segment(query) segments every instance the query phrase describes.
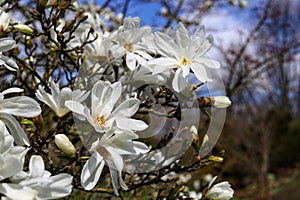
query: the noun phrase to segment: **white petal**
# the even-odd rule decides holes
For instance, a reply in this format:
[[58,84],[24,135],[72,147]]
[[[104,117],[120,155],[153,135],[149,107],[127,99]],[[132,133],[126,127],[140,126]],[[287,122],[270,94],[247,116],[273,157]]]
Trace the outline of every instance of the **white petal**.
[[18,68],[18,66],[16,62],[12,59],[4,55],[0,54],[0,64],[3,64],[8,70],[12,71],[16,71]]
[[176,41],[179,46],[180,49],[187,48],[189,44],[190,38],[189,40],[189,35],[186,29],[182,23],[180,21],[178,25],[178,26],[175,32],[175,37]]
[[199,63],[206,66],[206,67],[213,68],[220,68],[220,64],[219,62],[212,59],[206,58],[199,58],[195,60],[195,62]]
[[15,175],[21,171],[23,167],[22,163],[20,161],[17,157],[12,154],[6,153],[8,154],[1,155],[0,160],[1,165],[0,170],[0,181],[9,177],[11,177]]
[[1,38],[0,41],[0,52],[5,52],[11,50],[13,47],[14,49],[14,47],[16,43],[13,39],[7,38]]
[[182,74],[182,69],[180,68],[176,70],[175,75],[172,82],[173,89],[177,92],[180,92],[186,87],[187,83],[186,77],[185,79]]
[[37,191],[34,190],[29,187],[23,186],[17,184],[7,183],[1,183],[0,186],[0,193],[4,194],[7,197],[13,200],[32,200],[36,199]]
[[2,100],[1,105],[1,112],[3,112],[17,116],[24,117],[33,117],[37,116],[41,113],[41,109],[39,105],[34,99],[24,96],[20,96],[18,97],[14,97]]
[[126,54],[126,64],[131,71],[133,71],[136,67],[137,60],[136,59],[134,53],[129,52],[129,53]]
[[204,66],[197,64],[199,65],[191,64],[191,68],[195,75],[197,79],[203,82],[211,81],[213,80],[209,78],[207,74],[207,72]]
[[4,95],[11,93],[17,93],[25,91],[24,90],[20,88],[14,87],[7,89],[2,92],[3,96]]
[[78,114],[82,116],[85,116],[85,111],[84,113],[85,108],[81,103],[76,101],[70,100],[65,102],[65,106],[73,112]]
[[147,145],[141,142],[133,141],[133,144],[134,150],[137,152],[135,153],[142,154],[149,152],[150,149],[149,148]]
[[106,149],[109,153],[110,154],[109,157],[105,158],[105,160],[107,163],[110,169],[111,168],[118,170],[122,170],[124,166],[123,158],[118,154],[116,152],[114,148],[110,147],[105,147]]
[[13,145],[14,140],[12,136],[8,133],[8,130],[6,128],[4,123],[0,120],[0,155],[5,153],[9,151]]
[[161,73],[165,71],[167,71],[171,69],[179,66],[179,64],[177,60],[173,58],[157,58],[152,60],[148,62],[147,61],[147,65],[154,65],[154,67],[152,73],[153,75]]
[[118,127],[125,130],[131,130],[140,131],[145,129],[149,126],[144,122],[145,121],[139,120],[128,118],[117,118],[116,121]]
[[56,110],[58,109],[58,106],[53,96],[47,93],[46,92],[40,85],[39,88],[36,92],[35,94],[38,99],[48,105],[51,109]]
[[168,57],[171,56],[177,55],[178,47],[178,46],[170,36],[164,33],[160,32],[156,32],[155,35],[155,43],[158,48],[159,52]]
[[29,166],[30,176],[33,177],[43,177],[45,170],[44,162],[41,156],[33,155],[33,157],[32,155],[30,159]]
[[101,159],[103,159],[96,151],[89,159],[84,166],[81,173],[81,184],[86,190],[90,190],[94,188],[96,185],[100,177],[102,170],[104,166],[104,161]]
[[44,187],[39,187],[35,188],[38,190],[38,198],[43,199],[56,199],[68,196],[71,193],[72,189],[72,181],[73,177],[70,175],[63,173],[48,178],[49,182],[47,185],[46,183]]
[[131,98],[127,99],[123,102],[113,111],[112,116],[118,117],[130,117],[136,113],[139,107],[140,101],[138,99],[134,98]]
[[2,120],[6,125],[10,131],[10,132],[14,138],[16,144],[20,145],[24,145],[24,144],[28,146],[30,145],[29,140],[26,134],[23,129],[20,125],[18,121],[11,115],[6,113],[1,113],[0,111],[0,120]]
[[110,168],[109,168],[112,181],[113,188],[115,195],[119,196],[118,189],[118,173],[116,169]]

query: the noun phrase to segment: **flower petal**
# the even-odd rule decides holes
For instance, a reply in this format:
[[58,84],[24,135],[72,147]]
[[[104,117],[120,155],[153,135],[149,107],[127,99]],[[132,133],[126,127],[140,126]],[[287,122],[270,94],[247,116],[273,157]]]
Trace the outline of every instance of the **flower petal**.
[[0,160],[1,167],[0,168],[0,181],[13,176],[20,172],[22,170],[23,166],[21,162],[17,157],[12,154],[6,153],[8,154],[5,154],[1,155]]
[[24,145],[24,144],[28,146],[30,145],[29,140],[26,134],[23,129],[20,125],[18,121],[11,115],[6,113],[1,113],[0,111],[0,120],[2,120],[8,128],[10,131],[10,132],[14,138],[15,141],[17,145]]
[[2,90],[2,95],[4,95],[12,93],[17,93],[25,91],[24,90],[20,88],[14,87],[7,89],[3,91]]
[[206,67],[200,64],[197,64],[197,65],[193,63],[192,65],[191,63],[191,69],[194,73],[196,77],[199,81],[205,82],[209,81],[209,82],[213,80],[209,78],[207,74],[207,72],[205,68]]
[[0,52],[5,52],[11,50],[16,44],[15,40],[14,40],[10,38],[1,38],[0,41]]
[[173,89],[177,92],[180,92],[186,87],[187,83],[186,77],[185,79],[182,74],[182,69],[180,68],[176,70],[175,75],[172,82]]
[[14,97],[2,100],[2,102],[0,102],[1,106],[1,112],[7,113],[10,114],[17,116],[24,117],[33,117],[37,116],[41,113],[41,109],[39,105],[34,99],[24,96],[20,96],[18,97]]
[[199,63],[207,67],[212,68],[220,68],[220,64],[219,62],[212,59],[206,58],[199,58],[194,61],[198,63]]
[[36,199],[37,191],[34,190],[29,187],[25,186],[22,186],[18,184],[6,183],[1,183],[0,186],[0,193],[5,195],[7,197],[14,200],[31,200]]
[[81,184],[86,190],[90,190],[94,188],[96,185],[99,179],[103,168],[105,163],[103,160],[103,157],[101,156],[96,152],[92,154],[92,155],[86,163],[83,168],[81,174]]
[[139,120],[128,118],[117,118],[116,121],[117,126],[122,129],[127,130],[131,130],[140,131],[145,129],[149,126],[144,122],[145,121]]
[[29,168],[30,174],[28,174],[32,177],[43,177],[45,170],[44,162],[41,156],[36,155],[32,155],[34,156],[31,156],[29,164]]
[[132,71],[136,68],[137,62],[136,58],[134,54],[135,53],[128,52],[126,55],[126,64],[131,71]]
[[3,64],[7,69],[11,71],[15,71],[19,68],[16,62],[12,59],[4,55],[0,54],[0,64]]

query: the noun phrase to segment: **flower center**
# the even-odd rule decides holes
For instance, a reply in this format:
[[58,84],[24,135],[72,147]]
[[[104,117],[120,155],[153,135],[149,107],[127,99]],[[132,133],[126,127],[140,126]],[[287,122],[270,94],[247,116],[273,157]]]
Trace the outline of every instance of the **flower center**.
[[100,145],[98,145],[96,149],[97,152],[104,158],[106,158],[109,154],[109,153],[105,148]]
[[103,115],[99,116],[101,117],[98,116],[95,118],[94,123],[100,125],[101,126],[105,126],[106,125],[105,116]]
[[187,58],[183,58],[180,62],[183,66],[187,66],[189,64],[189,60]]
[[127,51],[132,52],[133,51],[132,44],[125,44],[124,47]]

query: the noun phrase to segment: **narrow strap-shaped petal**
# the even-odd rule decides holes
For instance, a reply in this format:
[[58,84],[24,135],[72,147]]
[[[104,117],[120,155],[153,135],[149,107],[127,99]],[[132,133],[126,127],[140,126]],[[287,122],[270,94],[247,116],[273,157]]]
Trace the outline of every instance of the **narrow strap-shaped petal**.
[[4,95],[12,93],[17,93],[25,91],[24,90],[20,88],[16,87],[12,87],[12,88],[7,89],[3,91],[2,90],[2,95]]
[[9,177],[11,177],[18,173],[22,170],[23,166],[20,160],[15,156],[8,153],[7,154],[1,155],[0,160],[1,165],[0,170],[0,181],[5,179]]
[[6,183],[1,183],[0,186],[0,193],[5,195],[7,197],[14,200],[31,200],[36,199],[37,191],[34,190],[29,187],[25,186],[22,186],[18,184]]
[[187,85],[187,81],[186,78],[183,77],[182,73],[182,69],[180,68],[176,70],[175,75],[172,82],[173,89],[177,92],[181,92],[185,87]]
[[7,69],[11,71],[15,71],[19,68],[16,62],[12,59],[4,55],[0,54],[0,64],[3,64]]
[[0,52],[5,52],[11,50],[16,44],[16,43],[13,39],[9,38],[1,38],[0,41]]
[[29,162],[29,166],[30,176],[33,177],[43,177],[43,175],[45,171],[44,161],[43,161],[42,157],[37,155],[33,155],[33,157],[32,155]]
[[1,112],[3,112],[17,116],[24,117],[33,117],[37,116],[41,113],[41,109],[39,104],[33,99],[26,96],[17,96],[19,97],[14,97],[2,100],[1,105]]
[[140,102],[139,99],[134,98],[131,98],[127,99],[123,102],[113,111],[112,116],[119,117],[130,117],[136,113],[139,107]]
[[86,163],[83,168],[81,174],[81,184],[86,190],[90,190],[94,188],[99,180],[101,173],[105,163],[102,156],[101,156],[96,152],[92,154],[92,155]]
[[21,145],[21,146],[25,144],[25,145],[29,146],[30,145],[29,140],[26,134],[23,129],[20,125],[18,121],[11,115],[6,113],[1,113],[0,111],[0,120],[2,120],[6,125],[10,131],[10,132],[14,138],[15,141],[17,145]]

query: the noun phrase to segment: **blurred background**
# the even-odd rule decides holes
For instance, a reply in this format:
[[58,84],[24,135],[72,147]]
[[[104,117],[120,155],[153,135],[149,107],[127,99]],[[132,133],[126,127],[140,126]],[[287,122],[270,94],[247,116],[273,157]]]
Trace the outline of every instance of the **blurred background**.
[[[232,102],[232,106],[227,109],[227,115],[223,132],[214,151],[218,152],[225,149],[224,162],[209,169],[203,168],[201,173],[205,174],[210,173],[229,181],[234,189],[236,199],[299,199],[300,195],[300,95],[300,69],[299,60],[300,42],[299,38],[300,20],[300,0],[292,0],[197,0],[105,0],[93,2],[103,9],[109,10],[117,14],[118,18],[129,16],[141,18],[141,25],[147,25],[160,28],[176,27],[179,21],[185,24],[191,32],[200,24],[205,25],[207,33],[214,35],[215,45],[208,55],[222,63],[221,71],[226,91]],[[201,177],[200,173],[192,177]],[[192,178],[188,184],[192,184]]]

